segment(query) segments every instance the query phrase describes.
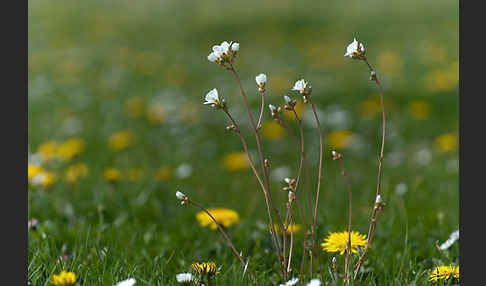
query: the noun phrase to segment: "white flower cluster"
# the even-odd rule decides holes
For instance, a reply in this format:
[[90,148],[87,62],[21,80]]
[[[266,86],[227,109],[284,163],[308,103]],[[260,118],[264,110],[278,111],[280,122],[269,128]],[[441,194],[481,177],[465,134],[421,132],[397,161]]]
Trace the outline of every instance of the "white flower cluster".
[[220,45],[214,45],[212,48],[212,52],[206,57],[209,61],[218,63],[218,64],[222,65],[226,63],[231,63],[236,53],[239,49],[239,43],[235,42],[232,42],[228,43],[227,41],[223,41]]

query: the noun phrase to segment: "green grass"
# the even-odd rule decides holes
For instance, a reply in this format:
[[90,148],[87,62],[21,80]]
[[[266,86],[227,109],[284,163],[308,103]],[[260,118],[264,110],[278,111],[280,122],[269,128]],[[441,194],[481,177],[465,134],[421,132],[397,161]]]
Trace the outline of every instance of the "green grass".
[[[86,151],[67,163],[47,164],[45,168],[55,173],[59,179],[48,189],[29,187],[28,209],[30,218],[39,218],[41,227],[28,233],[28,285],[50,285],[48,279],[63,269],[75,272],[80,285],[111,285],[128,277],[137,278],[137,285],[176,285],[175,274],[190,270],[191,262],[212,260],[222,267],[215,285],[252,285],[219,233],[199,226],[195,218],[197,208],[181,206],[174,195],[180,190],[207,207],[225,207],[237,210],[242,220],[228,230],[237,248],[250,258],[250,266],[264,286],[281,284],[270,235],[263,226],[267,221],[263,195],[250,169],[231,171],[224,168],[222,161],[225,154],[242,151],[239,138],[223,128],[228,124],[223,114],[202,105],[204,95],[212,88],[218,89],[243,127],[250,149],[256,151],[237,85],[231,74],[205,59],[212,46],[228,39],[241,44],[236,64],[255,115],[260,103],[253,77],[262,72],[268,75],[267,102],[279,105],[296,80],[304,78],[312,83],[314,102],[320,111],[325,135],[340,129],[350,130],[358,141],[341,150],[352,185],[354,206],[353,230],[367,233],[371,205],[374,201],[381,123],[379,113],[363,117],[363,101],[378,99],[377,89],[369,79],[365,64],[342,57],[346,46],[356,37],[365,43],[369,60],[383,83],[390,131],[385,151],[383,193],[386,206],[364,266],[366,272],[353,285],[427,285],[429,271],[437,265],[459,264],[459,247],[456,242],[448,251],[437,251],[435,244],[444,242],[452,231],[458,229],[458,151],[440,152],[435,139],[444,133],[458,134],[458,9],[456,1],[345,1],[338,2],[292,1],[249,1],[233,3],[218,1],[88,1],[79,2],[29,1],[29,63],[28,134],[29,152],[35,153],[40,144],[49,140],[63,141],[75,135],[86,142]],[[330,231],[343,231],[347,225],[347,194],[337,163],[330,160],[331,147],[326,146],[319,214],[318,239],[322,240]],[[286,166],[295,174],[297,155],[292,138],[287,135],[278,140],[263,140],[264,149],[274,168]],[[151,124],[146,117],[131,118],[126,110],[126,101],[135,96],[142,97],[149,106],[160,102],[166,115],[163,124]],[[312,121],[305,117],[306,146],[314,190],[317,173],[319,142]],[[112,166],[124,172],[130,168],[142,168],[144,176],[137,182],[128,181],[125,176],[113,187],[103,180],[103,169]],[[108,147],[108,138],[118,130],[132,130],[137,140],[135,146],[116,153]],[[77,162],[87,163],[90,174],[72,188],[61,178],[67,166]],[[409,112],[410,103],[419,100],[427,102],[431,110],[424,120],[418,120]],[[322,252],[321,259],[327,285],[335,285],[330,275],[332,254]],[[161,166],[168,166],[174,173],[169,180],[155,181],[152,173]],[[274,199],[283,213],[286,194],[277,190],[283,183],[273,180]],[[334,109],[346,114],[347,122],[334,125],[329,115]],[[189,177],[178,177],[174,170],[182,164],[189,164],[193,170]],[[296,257],[300,257],[303,234],[296,234]],[[394,192],[401,182],[408,187],[403,195]],[[337,257],[341,275],[344,268],[344,257]],[[269,113],[265,110],[265,122],[271,121]],[[73,129],[69,122],[81,125]]]

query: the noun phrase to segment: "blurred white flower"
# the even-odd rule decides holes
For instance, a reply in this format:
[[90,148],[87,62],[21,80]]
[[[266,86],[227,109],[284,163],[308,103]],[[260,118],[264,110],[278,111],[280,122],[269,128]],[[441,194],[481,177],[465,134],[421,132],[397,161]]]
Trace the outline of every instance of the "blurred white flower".
[[455,242],[459,239],[459,230],[457,230],[450,234],[449,239],[439,246],[440,251],[441,250],[445,250],[449,248]]
[[[239,43],[231,43],[233,42],[228,43],[227,41],[223,41],[220,45],[215,45],[212,47],[212,51],[207,57],[209,61],[213,62],[217,62],[221,64],[223,61],[228,60],[228,56],[232,54],[234,55],[239,49]],[[230,47],[231,48],[231,53],[230,52]]]
[[234,51],[238,51],[239,49],[239,43],[235,42],[231,45],[231,49]]
[[404,195],[407,191],[407,185],[404,183],[399,183],[395,188],[395,194],[399,195],[400,196]]
[[134,278],[131,278],[121,281],[114,285],[115,286],[133,286],[135,284],[136,280]]
[[299,93],[304,93],[304,91],[307,85],[307,82],[303,79],[296,81],[293,88],[291,89],[293,90],[301,92]]
[[358,41],[354,38],[353,42],[348,45],[347,48],[346,53],[343,55],[354,59],[358,59],[360,56],[364,55],[365,49],[362,43],[358,43]]
[[190,176],[192,172],[192,166],[186,163],[184,164],[182,164],[176,168],[174,172],[176,177],[182,179],[186,178]]
[[205,100],[204,104],[218,104],[220,102],[218,92],[216,88],[208,92],[206,96],[205,95]]
[[186,197],[185,194],[181,193],[183,192],[177,191],[176,193],[176,197],[180,200],[182,200]]
[[292,101],[290,97],[286,95],[285,94],[284,99],[286,103],[290,103]]
[[376,197],[375,203],[378,204],[384,203],[383,202],[382,198],[380,194],[379,193]]
[[262,73],[257,76],[256,77],[255,79],[258,86],[260,86],[265,85],[265,84],[267,80],[267,78],[265,74]]
[[274,105],[270,104],[269,103],[269,108],[272,113],[274,113],[277,109]]
[[432,157],[432,153],[428,148],[424,148],[415,153],[415,154],[414,158],[417,164],[422,165],[426,165],[431,162]]
[[208,60],[212,62],[214,62],[219,58],[216,53],[212,52],[213,53],[210,53],[207,57]]
[[291,286],[297,284],[297,282],[300,280],[297,278],[292,278],[292,279],[287,281],[287,282],[284,283],[286,284],[280,284],[280,286]]
[[289,167],[285,166],[280,166],[282,167],[274,168],[271,172],[271,176],[273,180],[277,181],[281,180],[282,177],[287,177],[291,175],[291,171]]
[[193,275],[190,273],[180,273],[176,275],[176,279],[178,283],[190,283],[193,279]]
[[316,279],[312,279],[307,285],[308,286],[319,286],[321,285],[321,281],[319,279],[315,278]]

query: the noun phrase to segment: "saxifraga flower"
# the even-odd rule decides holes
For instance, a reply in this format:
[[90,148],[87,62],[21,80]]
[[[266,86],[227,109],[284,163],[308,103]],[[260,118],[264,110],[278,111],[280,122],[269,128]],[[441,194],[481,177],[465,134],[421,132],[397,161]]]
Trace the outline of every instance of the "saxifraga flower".
[[[348,241],[348,234],[347,230],[342,232],[332,232],[326,237],[321,245],[324,250],[328,252],[339,252],[342,256],[346,249],[346,245]],[[351,252],[356,254],[358,247],[366,245],[367,240],[365,235],[358,232],[353,232],[352,230],[351,235]]]

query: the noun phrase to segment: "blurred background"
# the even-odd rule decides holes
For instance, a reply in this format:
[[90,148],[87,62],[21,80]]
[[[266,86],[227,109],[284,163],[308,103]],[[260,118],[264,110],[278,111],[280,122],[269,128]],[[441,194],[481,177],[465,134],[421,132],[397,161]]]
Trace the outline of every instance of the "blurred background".
[[[383,84],[389,131],[385,150],[383,196],[387,205],[376,235],[376,243],[394,240],[370,255],[380,257],[389,249],[394,268],[405,257],[424,268],[434,266],[437,260],[457,262],[458,249],[446,258],[436,255],[435,243],[446,239],[458,225],[458,2],[453,0],[430,1],[309,1],[94,1],[33,1],[29,2],[28,28],[28,87],[29,219],[36,218],[44,227],[43,235],[29,232],[29,273],[29,281],[37,285],[61,266],[52,257],[65,256],[64,263],[73,263],[84,281],[105,284],[117,278],[114,273],[137,273],[141,276],[159,275],[161,281],[168,281],[195,260],[233,261],[231,254],[209,229],[201,228],[194,217],[197,210],[180,206],[174,194],[179,189],[207,207],[226,207],[238,212],[242,220],[231,229],[237,245],[254,252],[257,260],[271,245],[268,233],[261,229],[267,222],[261,191],[247,163],[238,137],[224,129],[229,123],[221,112],[202,104],[205,94],[215,87],[226,100],[232,113],[242,126],[251,150],[256,154],[256,149],[236,82],[230,72],[207,60],[211,47],[226,40],[241,43],[235,64],[256,117],[259,110],[260,100],[254,78],[259,73],[267,74],[266,102],[282,106],[284,94],[299,100],[298,109],[304,120],[310,175],[316,183],[319,143],[310,107],[302,104],[301,97],[290,91],[295,81],[305,77],[313,87],[312,97],[323,125],[326,143],[319,218],[319,237],[345,229],[347,198],[344,184],[336,163],[329,159],[331,149],[343,153],[354,192],[354,229],[366,234],[370,211],[376,189],[377,159],[381,137],[381,119],[378,90],[369,77],[366,64],[343,57],[347,45],[355,38],[364,43],[369,61]],[[266,108],[262,132],[264,150],[271,162],[271,177],[276,199],[283,211],[286,194],[279,191],[284,177],[296,175],[298,154],[293,139],[273,121]],[[104,274],[94,275],[92,270],[68,259],[77,255],[84,262],[103,256],[98,250],[107,247],[120,264],[107,263]],[[297,131],[292,115],[285,114],[288,124]]]

